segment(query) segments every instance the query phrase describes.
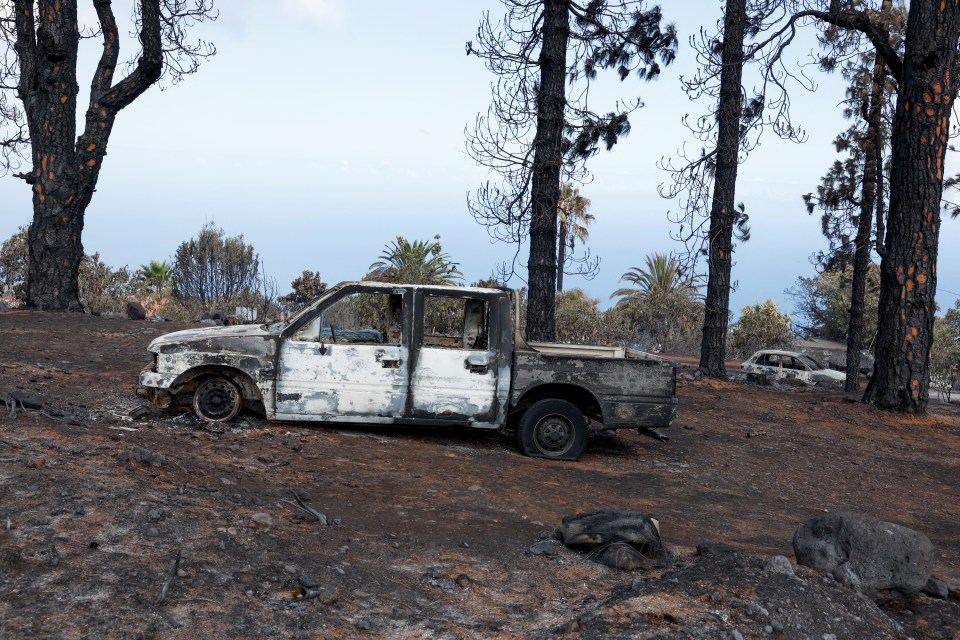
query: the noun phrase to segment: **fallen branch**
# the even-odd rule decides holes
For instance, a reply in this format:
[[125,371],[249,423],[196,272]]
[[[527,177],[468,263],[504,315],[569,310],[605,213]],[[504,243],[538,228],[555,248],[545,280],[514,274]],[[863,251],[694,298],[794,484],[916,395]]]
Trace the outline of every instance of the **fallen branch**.
[[159,595],[155,601],[158,605],[163,603],[167,596],[168,591],[177,575],[181,558],[181,549],[178,549],[176,555],[170,564],[167,575]]
[[294,498],[295,502],[288,500],[281,501],[293,507],[298,511],[314,517],[323,525],[327,525],[327,517],[323,514],[313,509],[304,503],[296,492],[289,488],[288,491]]

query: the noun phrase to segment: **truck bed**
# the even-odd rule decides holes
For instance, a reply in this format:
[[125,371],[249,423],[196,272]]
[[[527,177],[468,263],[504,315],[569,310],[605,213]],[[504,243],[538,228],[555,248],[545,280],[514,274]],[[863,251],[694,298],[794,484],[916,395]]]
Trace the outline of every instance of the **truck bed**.
[[585,389],[594,397],[600,408],[603,429],[615,429],[629,427],[647,427],[652,428],[668,426],[676,416],[677,404],[675,392],[676,369],[650,354],[618,348],[532,343],[529,350],[516,350],[514,356],[514,376],[511,391],[511,404],[516,405],[529,392],[539,387],[571,386]]
[[663,359],[653,354],[633,349],[621,347],[539,342],[525,342],[532,350],[547,355],[561,355],[590,357],[623,358],[646,360],[659,363],[666,363]]

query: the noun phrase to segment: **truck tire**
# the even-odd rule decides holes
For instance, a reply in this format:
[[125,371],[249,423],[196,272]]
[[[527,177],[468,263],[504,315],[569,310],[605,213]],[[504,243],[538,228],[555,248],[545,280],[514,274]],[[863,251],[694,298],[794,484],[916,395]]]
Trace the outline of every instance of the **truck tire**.
[[521,417],[516,430],[517,446],[521,453],[533,457],[561,460],[578,460],[587,445],[587,423],[581,412],[572,404],[564,400],[546,399],[535,403],[526,410]]
[[194,411],[198,417],[209,422],[227,422],[237,415],[242,405],[242,396],[238,388],[233,382],[226,378],[217,376],[204,381],[198,386],[194,394],[192,403]]

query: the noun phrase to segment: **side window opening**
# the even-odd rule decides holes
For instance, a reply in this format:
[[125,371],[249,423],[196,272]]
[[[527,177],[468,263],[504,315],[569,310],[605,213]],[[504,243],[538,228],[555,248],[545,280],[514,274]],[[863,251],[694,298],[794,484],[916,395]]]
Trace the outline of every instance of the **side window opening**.
[[489,343],[489,311],[487,301],[482,299],[470,299],[428,295],[425,297],[424,320],[424,347],[475,350],[487,350]]
[[789,356],[784,366],[793,370],[802,371],[807,370],[807,367],[801,359],[791,356]]
[[330,344],[385,344],[400,345],[402,337],[402,295],[376,292],[370,293],[365,292],[352,294],[338,300],[324,310],[295,334],[293,339],[298,341],[319,342]]

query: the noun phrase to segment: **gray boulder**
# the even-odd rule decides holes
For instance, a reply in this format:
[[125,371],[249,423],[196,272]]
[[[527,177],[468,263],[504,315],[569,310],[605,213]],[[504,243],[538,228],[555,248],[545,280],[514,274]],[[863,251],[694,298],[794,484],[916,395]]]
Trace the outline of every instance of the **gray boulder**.
[[782,555],[778,555],[770,558],[763,569],[769,573],[777,573],[791,575],[795,575],[794,570],[788,558]]
[[793,539],[794,552],[798,563],[833,575],[837,580],[873,597],[885,591],[895,591],[905,595],[917,594],[925,587],[933,569],[934,559],[933,545],[925,535],[903,526],[848,512],[838,512],[821,515],[808,521],[795,532]]
[[950,593],[948,582],[932,577],[927,582],[922,591],[926,595],[932,598],[943,600],[948,600]]

